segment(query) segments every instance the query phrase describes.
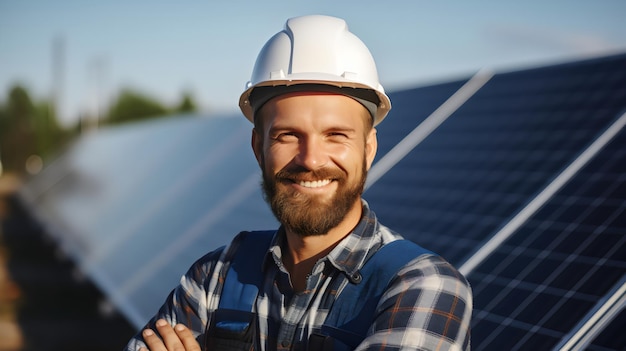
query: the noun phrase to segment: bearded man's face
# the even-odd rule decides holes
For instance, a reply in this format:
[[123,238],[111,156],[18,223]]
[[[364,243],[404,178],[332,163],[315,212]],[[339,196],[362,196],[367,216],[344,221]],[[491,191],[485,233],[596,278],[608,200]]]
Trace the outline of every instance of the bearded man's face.
[[367,172],[375,155],[376,147],[375,131],[371,126],[367,110],[356,101],[343,95],[322,93],[301,93],[279,97],[269,101],[263,108],[263,120],[253,133],[253,149],[263,173],[263,190],[275,216],[286,228],[299,235],[321,235],[338,226],[350,211],[361,211],[360,197],[364,189]]

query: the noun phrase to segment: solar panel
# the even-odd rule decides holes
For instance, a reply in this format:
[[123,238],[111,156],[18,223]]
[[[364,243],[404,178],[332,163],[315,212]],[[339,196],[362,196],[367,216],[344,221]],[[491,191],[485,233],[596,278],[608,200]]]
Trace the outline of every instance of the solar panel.
[[406,136],[408,131],[413,130],[417,126],[440,106],[451,96],[465,83],[467,79],[443,83],[435,85],[410,89],[389,94],[393,98],[392,105],[392,112],[387,120],[376,127],[379,134],[377,159],[386,154]]
[[190,264],[205,253],[227,243],[238,231],[259,228],[276,228],[276,222],[262,199],[259,185],[260,174],[249,145],[251,125],[242,118],[181,118],[100,131],[81,139],[66,156],[50,167],[22,191],[22,197],[33,206],[40,219],[57,238],[61,246],[78,262],[81,269],[95,280],[136,326],[142,325],[156,310]]
[[[407,155],[398,162],[366,191],[365,196],[382,222],[414,241],[439,253],[455,264],[460,264],[528,201],[563,168],[567,166],[615,117],[626,102],[626,72],[624,55],[605,59],[511,73],[497,74]],[[414,109],[410,99],[400,100],[394,104],[394,109],[405,111]],[[392,115],[381,124],[379,139],[386,138],[381,127],[385,124],[408,124]]]
[[468,278],[472,283],[475,296],[475,314],[472,328],[475,350],[498,349],[515,350],[531,348],[548,349],[556,345],[592,308],[611,288],[626,276],[626,175],[623,170],[626,163],[626,130],[624,126],[624,113],[617,135],[579,172],[534,215],[507,240],[497,247],[487,259],[470,272]]

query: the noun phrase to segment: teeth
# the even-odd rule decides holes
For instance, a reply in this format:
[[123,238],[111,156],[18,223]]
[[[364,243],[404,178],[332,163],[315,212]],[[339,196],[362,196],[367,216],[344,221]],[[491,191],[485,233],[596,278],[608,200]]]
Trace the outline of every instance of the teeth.
[[328,179],[324,180],[310,181],[300,181],[299,184],[301,186],[309,188],[313,188],[322,187],[330,183],[332,181]]

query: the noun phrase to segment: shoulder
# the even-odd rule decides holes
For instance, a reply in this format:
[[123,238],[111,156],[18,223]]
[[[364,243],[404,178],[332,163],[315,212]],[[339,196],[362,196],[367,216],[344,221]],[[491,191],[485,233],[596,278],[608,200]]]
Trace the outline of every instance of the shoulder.
[[451,264],[439,255],[430,253],[417,257],[408,263],[408,264],[398,271],[398,277],[409,282],[419,283],[420,286],[424,286],[431,289],[450,290],[455,291],[466,290],[470,292],[470,285],[466,278]]
[[465,277],[453,266],[440,256],[433,254],[424,254],[414,259],[399,270],[384,293],[378,306],[382,319],[378,322],[382,325],[392,322],[393,326],[402,330],[411,330],[414,336],[419,335],[418,339],[422,339],[425,343],[434,347],[438,345],[449,345],[440,349],[468,349],[470,341],[470,325],[473,307],[473,298],[470,285]]
[[255,232],[238,232],[229,243],[205,254],[194,262],[193,263],[188,270],[185,276],[197,281],[205,279],[212,276],[214,273],[219,272],[222,266],[231,260],[233,255],[238,249],[250,234]]
[[395,300],[399,298],[409,304],[427,306],[435,313],[443,311],[455,315],[461,319],[470,318],[473,307],[473,297],[471,287],[467,279],[452,265],[440,256],[433,254],[425,254],[416,257],[398,271],[392,280],[385,293],[387,299]]
[[[239,266],[244,267],[249,266],[247,257],[257,256],[259,255],[254,253],[255,246],[258,242],[259,238],[265,238],[268,234],[255,235],[263,232],[250,232],[247,231],[236,234],[228,244],[218,248],[204,255],[195,261],[181,278],[179,287],[187,295],[199,296],[207,293],[211,295],[219,296],[224,281],[228,271],[234,262],[241,261]],[[256,251],[260,251],[258,247]],[[243,259],[236,258],[243,257]]]
[[263,242],[269,242],[273,237],[275,231],[243,231],[235,235],[231,241],[226,245],[220,247],[206,254],[198,259],[192,264],[192,268],[199,269],[205,269],[213,266],[218,263],[230,260],[235,253],[239,251],[254,248],[256,244],[259,244]]
[[390,261],[400,261],[405,263],[396,272],[395,277],[406,282],[413,282],[423,284],[431,282],[440,285],[446,282],[457,284],[467,290],[470,290],[470,285],[466,278],[451,264],[441,256],[428,250],[409,240],[404,238],[399,234],[379,223],[378,232],[380,233],[383,245],[378,251],[378,255],[381,256],[378,260],[386,264]]
[[276,230],[268,230],[266,231],[242,231],[234,237],[227,249],[227,258],[231,258],[236,252],[243,251],[248,252],[252,251],[252,252],[266,249],[275,238]]

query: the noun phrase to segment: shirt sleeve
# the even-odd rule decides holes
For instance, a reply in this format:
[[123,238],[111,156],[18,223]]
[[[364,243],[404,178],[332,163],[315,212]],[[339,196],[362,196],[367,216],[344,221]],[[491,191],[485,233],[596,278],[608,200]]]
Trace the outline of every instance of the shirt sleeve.
[[141,334],[144,329],[149,328],[156,330],[155,324],[158,319],[165,319],[173,326],[179,323],[186,325],[194,334],[197,338],[204,333],[208,322],[208,316],[209,310],[208,306],[211,296],[208,292],[209,290],[209,281],[213,274],[216,273],[216,268],[224,248],[221,248],[208,254],[196,261],[182,277],[179,284],[169,295],[155,316],[151,318],[147,324],[129,341],[124,350],[127,351],[138,351],[140,347],[146,347]]
[[470,350],[470,324],[473,300],[470,286],[466,279],[451,265],[441,257],[434,255],[429,255],[418,258],[401,269],[381,298],[373,324],[369,328],[368,335],[356,350]]

